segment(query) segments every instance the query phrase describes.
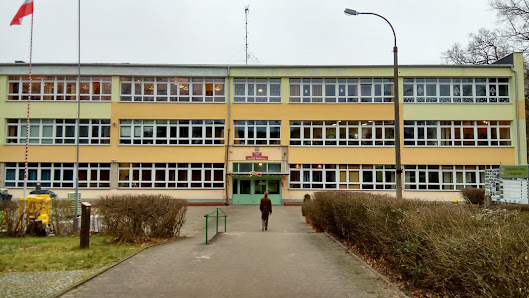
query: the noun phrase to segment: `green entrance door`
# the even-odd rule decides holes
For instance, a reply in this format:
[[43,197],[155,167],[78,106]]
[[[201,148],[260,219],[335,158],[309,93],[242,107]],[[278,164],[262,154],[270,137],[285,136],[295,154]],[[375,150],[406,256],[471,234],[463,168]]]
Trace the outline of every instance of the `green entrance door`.
[[268,191],[268,196],[271,200],[273,204],[281,204],[281,179],[276,177],[270,178],[272,177],[260,177],[236,178],[233,179],[233,191],[232,204],[259,204],[261,199],[264,195],[264,191]]

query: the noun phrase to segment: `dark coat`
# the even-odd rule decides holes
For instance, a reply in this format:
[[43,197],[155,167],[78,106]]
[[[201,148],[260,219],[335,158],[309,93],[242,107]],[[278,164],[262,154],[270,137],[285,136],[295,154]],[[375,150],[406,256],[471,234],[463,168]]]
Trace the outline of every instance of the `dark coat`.
[[260,202],[260,209],[263,214],[271,214],[272,212],[272,204],[270,199],[266,197],[263,197]]

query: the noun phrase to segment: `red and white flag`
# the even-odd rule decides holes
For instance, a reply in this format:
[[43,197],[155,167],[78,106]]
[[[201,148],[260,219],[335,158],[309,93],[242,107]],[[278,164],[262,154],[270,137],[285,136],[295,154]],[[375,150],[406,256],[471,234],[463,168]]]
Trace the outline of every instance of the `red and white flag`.
[[29,15],[33,13],[33,0],[24,0],[24,2],[21,6],[17,12],[10,25],[10,26],[15,25],[20,25],[22,21],[22,18]]

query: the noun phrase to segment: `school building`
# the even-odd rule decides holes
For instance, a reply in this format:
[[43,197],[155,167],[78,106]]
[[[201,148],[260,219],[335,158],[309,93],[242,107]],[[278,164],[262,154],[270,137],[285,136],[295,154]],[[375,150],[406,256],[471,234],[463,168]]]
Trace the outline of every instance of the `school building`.
[[[394,83],[399,84],[403,197],[436,200],[450,200],[461,197],[458,190],[465,187],[485,187],[485,169],[502,165],[527,164],[522,53],[514,53],[492,65],[400,65],[398,82],[393,82],[393,66],[282,66],[83,64],[81,68],[80,98],[76,98],[77,64],[34,64],[30,101],[29,159],[28,184],[31,190],[37,181],[63,198],[75,189],[76,139],[79,132],[79,187],[83,199],[121,193],[159,193],[199,202],[227,202],[238,204],[256,204],[267,190],[274,203],[301,201],[304,195],[326,190],[361,191],[395,194]],[[29,93],[28,64],[0,64],[0,188],[6,188],[16,197],[23,196],[27,101]],[[80,100],[80,121],[77,133],[78,100]]]

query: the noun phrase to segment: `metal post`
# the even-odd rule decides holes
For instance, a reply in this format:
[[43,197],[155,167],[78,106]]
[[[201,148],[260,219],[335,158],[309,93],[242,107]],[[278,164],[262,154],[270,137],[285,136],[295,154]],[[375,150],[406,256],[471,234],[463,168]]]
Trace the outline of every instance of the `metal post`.
[[224,218],[225,216],[225,233],[227,230],[227,226],[226,228],[227,220],[227,215],[225,214]]
[[218,216],[218,212],[219,208],[217,208],[216,211],[216,234],[218,234],[218,223],[219,221]]
[[78,0],[78,70],[76,88],[76,98],[78,103],[77,108],[76,137],[76,155],[75,178],[75,200],[74,223],[74,231],[77,232],[78,230],[78,217],[79,195],[79,138],[80,116],[80,74],[81,70],[80,59],[81,46],[80,35],[80,16],[81,18],[80,10],[81,0]]
[[395,130],[395,153],[396,187],[396,195],[397,199],[402,199],[402,170],[400,148],[401,141],[400,138],[400,127],[401,129],[400,120],[399,94],[398,67],[398,51],[395,31],[391,23],[384,17],[378,14],[369,12],[358,12],[358,11],[346,8],[344,12],[347,15],[358,15],[362,14],[369,15],[374,15],[381,18],[386,21],[391,28],[392,32],[394,36],[394,46],[393,50],[394,54],[394,108]]
[[205,215],[206,223],[206,244],[208,244],[208,214]]
[[397,199],[402,199],[402,170],[400,148],[401,148],[400,127],[400,115],[399,92],[398,69],[398,49],[396,43],[396,38],[395,36],[394,57],[394,106],[395,128],[395,153],[396,175],[396,195]]

